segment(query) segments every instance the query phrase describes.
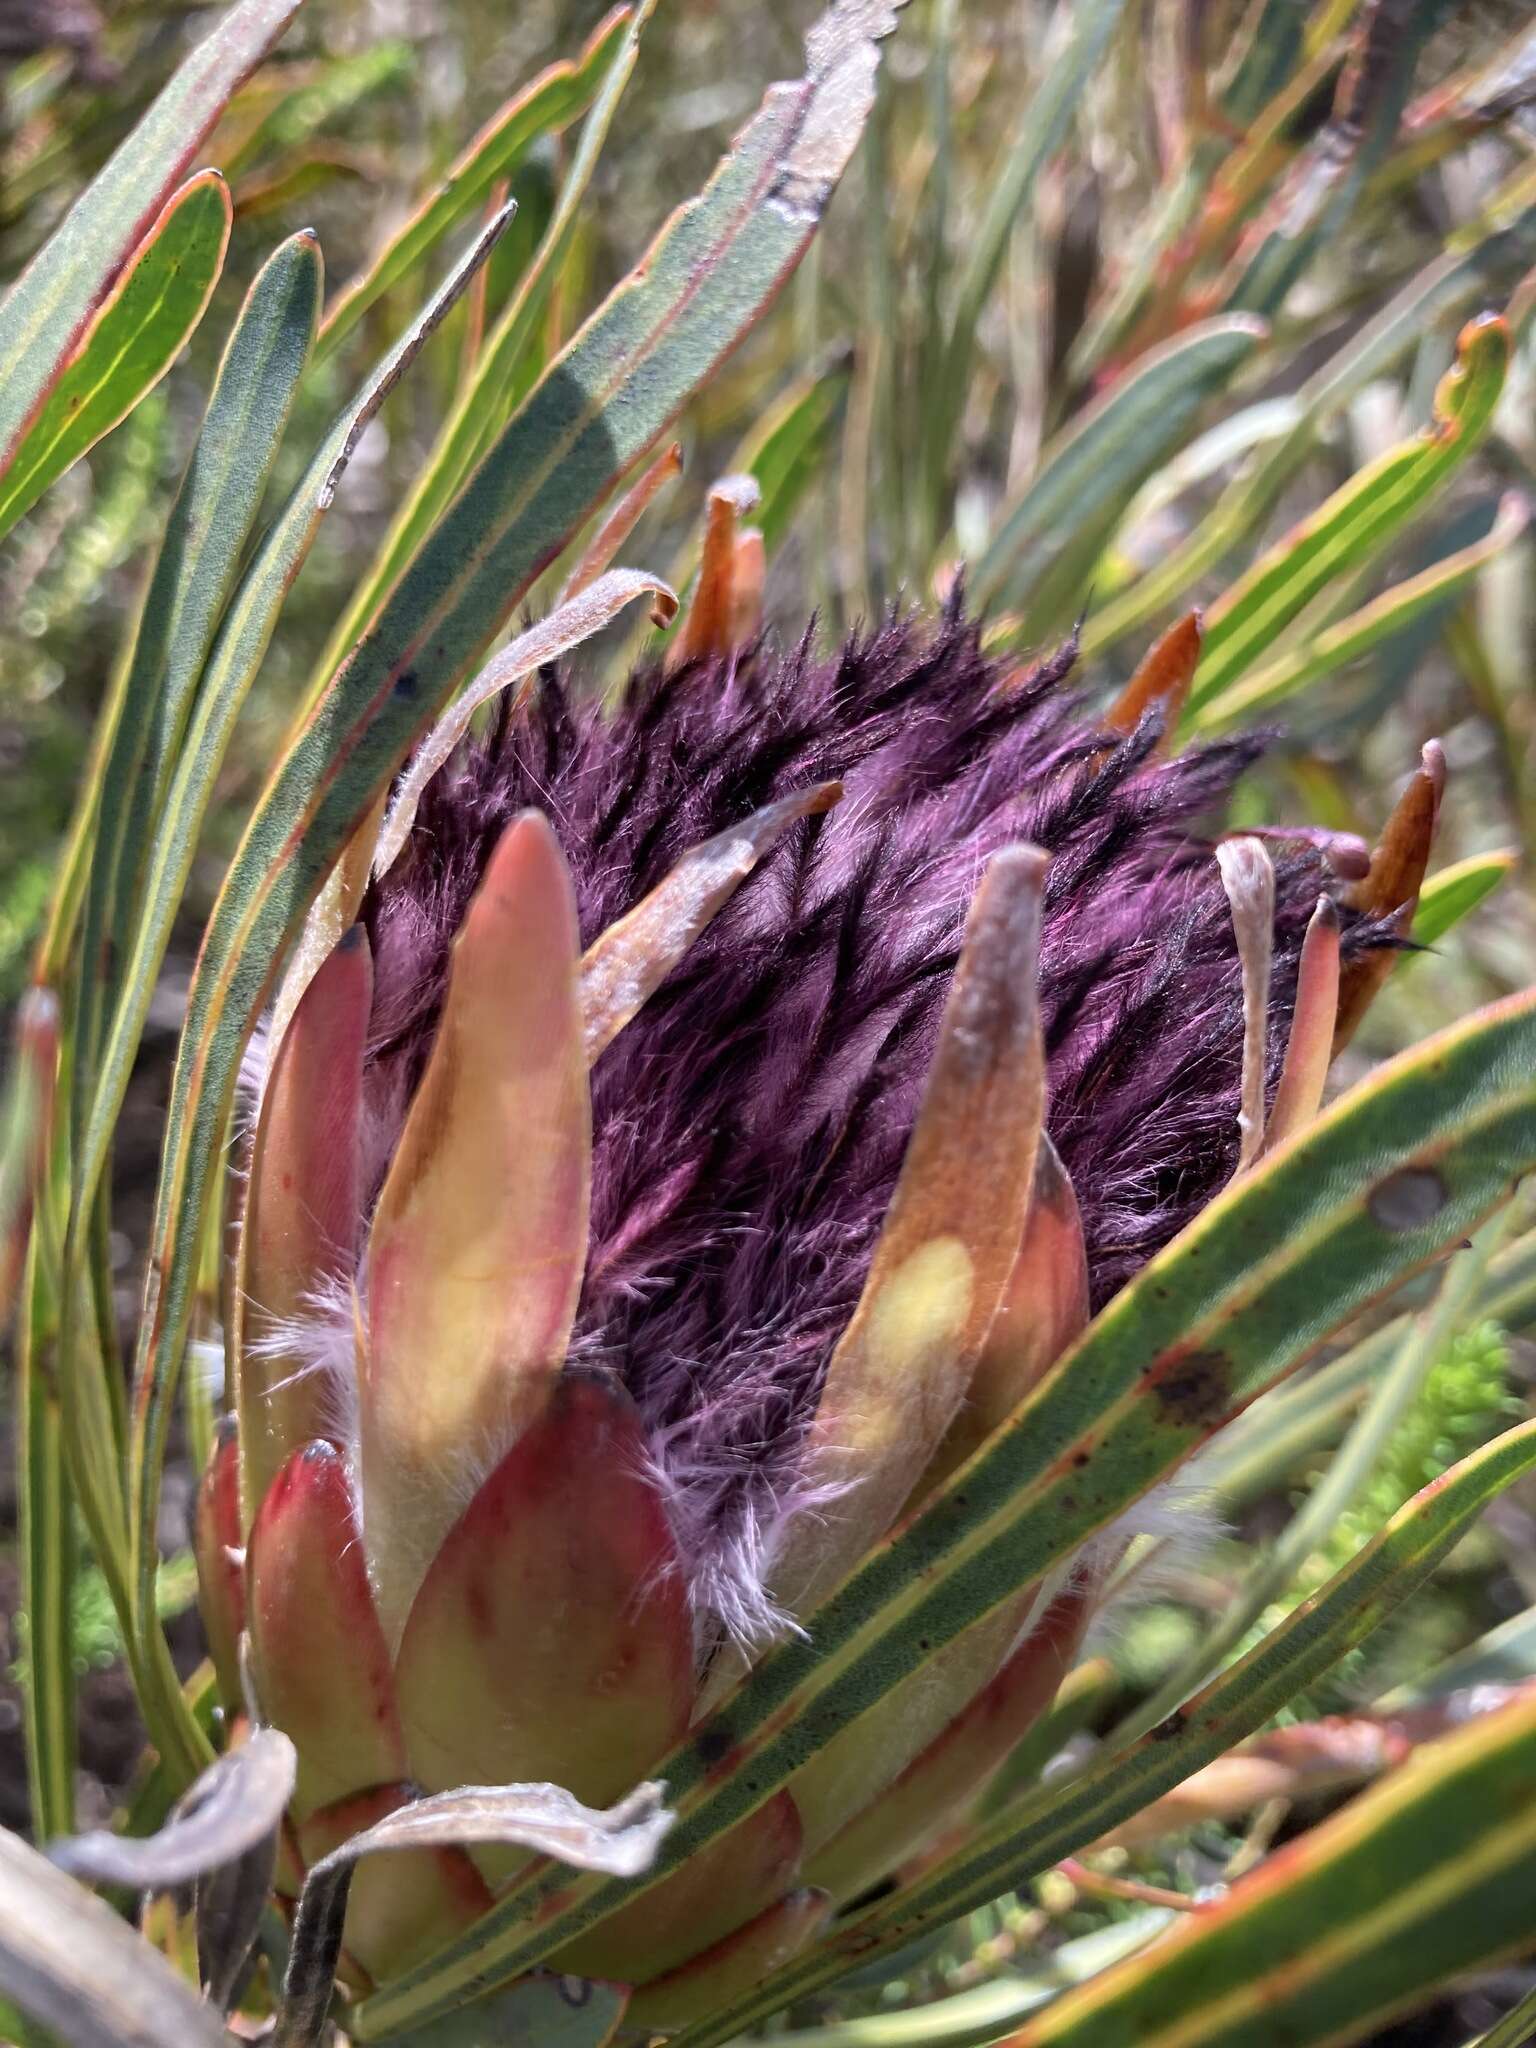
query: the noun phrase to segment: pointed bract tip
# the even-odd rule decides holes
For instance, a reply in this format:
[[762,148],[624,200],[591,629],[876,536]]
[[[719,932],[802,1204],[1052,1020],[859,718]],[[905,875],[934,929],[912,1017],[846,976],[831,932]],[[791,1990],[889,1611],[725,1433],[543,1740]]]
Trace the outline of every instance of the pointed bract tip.
[[1433,792],[1436,815],[1443,800],[1448,770],[1444,747],[1439,738],[1433,738],[1424,744],[1421,753],[1422,772],[1429,780]]
[[1197,608],[1182,616],[1150,649],[1105,717],[1105,724],[1113,731],[1130,734],[1150,710],[1162,710],[1166,735],[1179,720],[1195,675],[1203,643],[1203,615]]

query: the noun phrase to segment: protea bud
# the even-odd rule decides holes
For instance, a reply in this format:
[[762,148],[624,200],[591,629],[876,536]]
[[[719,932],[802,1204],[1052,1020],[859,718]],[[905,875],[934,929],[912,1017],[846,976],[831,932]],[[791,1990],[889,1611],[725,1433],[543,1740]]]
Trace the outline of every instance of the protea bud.
[[[552,669],[427,783],[403,854],[367,888],[358,923],[310,981],[271,1060],[252,1145],[239,1270],[238,1444],[222,1447],[204,1495],[205,1602],[227,1685],[244,1626],[256,1703],[299,1747],[291,1845],[297,1868],[420,1789],[549,1779],[600,1805],[633,1787],[779,1631],[793,1627],[1014,1408],[1096,1309],[1265,1147],[1316,1111],[1336,1031],[1354,1024],[1417,888],[1440,779],[1434,756],[1373,865],[1358,845],[1281,834],[1214,845],[1199,832],[1263,741],[1172,751],[1169,728],[1200,643],[1195,621],[1176,627],[1107,717],[1086,709],[1069,647],[1025,672],[988,660],[957,599],[932,623],[897,615],[828,658],[754,634],[755,557],[713,539],[680,660],[636,674],[606,711]],[[1074,1655],[1116,1552],[1112,1538],[1056,1582],[968,1632],[735,1832],[555,1959],[564,1970],[635,1985],[634,2027],[673,2025],[810,1938],[836,1905],[897,1868],[964,1809],[1047,1703]],[[347,1920],[347,1969],[359,1984],[406,1966],[487,1904],[513,1853],[451,1850],[376,1859],[357,1880]]]

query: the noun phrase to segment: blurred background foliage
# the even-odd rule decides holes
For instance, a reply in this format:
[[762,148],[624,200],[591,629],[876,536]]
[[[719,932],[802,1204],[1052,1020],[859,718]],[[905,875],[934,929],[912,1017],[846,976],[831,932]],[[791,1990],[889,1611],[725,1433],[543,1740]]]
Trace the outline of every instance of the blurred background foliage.
[[[1216,600],[1261,549],[1427,426],[1466,321],[1503,312],[1515,349],[1488,432],[1286,616],[1243,679],[1251,714],[1286,728],[1253,778],[1252,815],[1373,835],[1426,738],[1443,739],[1452,777],[1436,859],[1487,899],[1393,980],[1347,1063],[1357,1066],[1530,979],[1536,932],[1528,875],[1536,833],[1536,342],[1536,29],[1527,0],[1074,0],[915,0],[888,58],[873,130],[790,291],[685,420],[686,477],[649,511],[626,555],[675,579],[690,573],[703,489],[720,473],[751,466],[764,487],[769,619],[794,632],[814,605],[829,633],[967,576],[999,645],[1025,652],[1082,623],[1093,688],[1118,690],[1157,633],[1191,603]],[[92,729],[234,308],[273,244],[305,223],[317,228],[332,290],[357,273],[511,92],[598,28],[599,0],[489,7],[476,0],[312,0],[278,53],[237,96],[205,155],[228,171],[237,211],[228,262],[185,366],[51,490],[10,537],[0,572],[0,1008],[21,990]],[[367,432],[244,710],[158,997],[116,1159],[123,1315],[128,1316],[188,960],[229,848],[356,584],[387,536],[557,204],[571,132],[540,140],[512,170],[518,217],[485,272]],[[505,412],[676,202],[694,190],[768,77],[794,70],[814,1],[664,0],[539,317],[540,333],[496,402]],[[211,17],[176,0],[0,0],[0,281],[18,272]],[[1043,1940],[1053,1955],[1040,1995],[1128,1950],[1167,1921],[1159,1886],[1188,1896],[1257,1858],[1288,1813],[1280,1798],[1239,1826],[1220,1804],[1168,1840],[1122,1844],[1080,1884],[1060,1872],[838,1997],[851,2042],[929,2040],[910,2004],[971,1994],[1010,1964],[1015,2009]],[[1298,1501],[1313,1497],[1369,1386],[1357,1346],[1266,1413],[1267,1441],[1223,1440],[1225,1533],[1198,1554],[1139,1558],[1142,1596],[1059,1703],[1052,1735],[1108,1725],[1171,1680]],[[1253,1635],[1341,1565],[1422,1482],[1529,1405],[1530,1252],[1491,1291],[1493,1320],[1461,1330],[1411,1385],[1369,1471],[1250,1619]],[[1429,1590],[1297,1713],[1350,1713],[1443,1658],[1468,1681],[1490,1630],[1497,1674],[1536,1672],[1536,1521],[1518,1492],[1501,1501]],[[381,293],[308,377],[272,490],[278,504],[337,405],[421,298],[418,277]],[[108,1606],[89,1570],[77,1584],[81,1669],[110,1668],[116,1649]],[[1223,714],[1196,701],[1191,722],[1217,731]],[[190,1597],[173,1559],[166,1605]]]

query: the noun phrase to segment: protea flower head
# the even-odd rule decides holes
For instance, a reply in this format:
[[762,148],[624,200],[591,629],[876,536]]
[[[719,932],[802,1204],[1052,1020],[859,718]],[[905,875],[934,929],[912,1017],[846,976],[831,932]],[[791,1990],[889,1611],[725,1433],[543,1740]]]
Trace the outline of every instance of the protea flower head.
[[[1197,621],[1174,627],[1108,714],[1095,711],[1070,644],[1026,669],[988,658],[958,595],[933,619],[901,611],[829,653],[759,631],[754,546],[721,520],[671,662],[642,669],[607,706],[552,666],[426,782],[400,855],[368,885],[357,922],[312,978],[271,1056],[251,1147],[239,1262],[238,1433],[219,1446],[199,1506],[205,1617],[229,1695],[244,1629],[255,1702],[298,1746],[287,1877],[418,1790],[548,1779],[599,1805],[630,1790],[778,1632],[808,1625],[825,1594],[1016,1406],[1098,1307],[1265,1147],[1315,1112],[1335,1040],[1353,1027],[1412,913],[1443,775],[1432,748],[1372,860],[1358,842],[1285,834],[1212,842],[1208,825],[1262,737],[1174,752],[1170,728],[1200,645]],[[715,1848],[577,1941],[557,1967],[637,1986],[629,2023],[663,2030],[808,1939],[837,1905],[898,1868],[966,1808],[1055,1692],[1119,1553],[1111,1536],[1056,1582],[975,1627]],[[361,1869],[348,1910],[345,1968],[360,1986],[408,1965],[486,1907],[515,1852],[449,1849],[378,1858]]]

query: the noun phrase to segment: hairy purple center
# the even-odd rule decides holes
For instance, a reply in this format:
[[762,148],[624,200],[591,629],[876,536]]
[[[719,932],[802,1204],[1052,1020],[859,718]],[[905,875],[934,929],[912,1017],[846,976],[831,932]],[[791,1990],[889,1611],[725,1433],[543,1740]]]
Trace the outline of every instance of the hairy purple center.
[[[630,909],[685,851],[774,799],[839,776],[847,792],[833,812],[795,827],[593,1069],[594,1179],[590,1253],[574,1355],[617,1371],[640,1405],[702,1610],[749,1630],[765,1545],[804,1484],[796,1454],[832,1348],[854,1309],[912,1128],[969,902],[988,856],[1025,838],[1050,850],[1041,973],[1051,1083],[1047,1125],[1079,1194],[1096,1305],[1108,1297],[1212,1197],[1235,1164],[1243,1011],[1230,911],[1208,843],[1194,834],[1263,745],[1243,738],[1160,760],[1155,716],[1127,739],[1104,732],[1066,687],[1071,647],[1020,678],[983,658],[974,629],[954,606],[935,624],[900,617],[822,660],[811,646],[635,678],[615,715],[576,705],[556,678],[428,786],[407,853],[364,905],[377,967],[369,1079],[377,1120],[388,1132],[422,1069],[442,999],[450,942],[503,827],[530,804],[550,816],[572,865],[584,941]],[[1278,854],[1271,1060],[1283,1052],[1301,937],[1327,873],[1315,853]],[[1378,933],[1352,925],[1345,946],[1379,943]]]

